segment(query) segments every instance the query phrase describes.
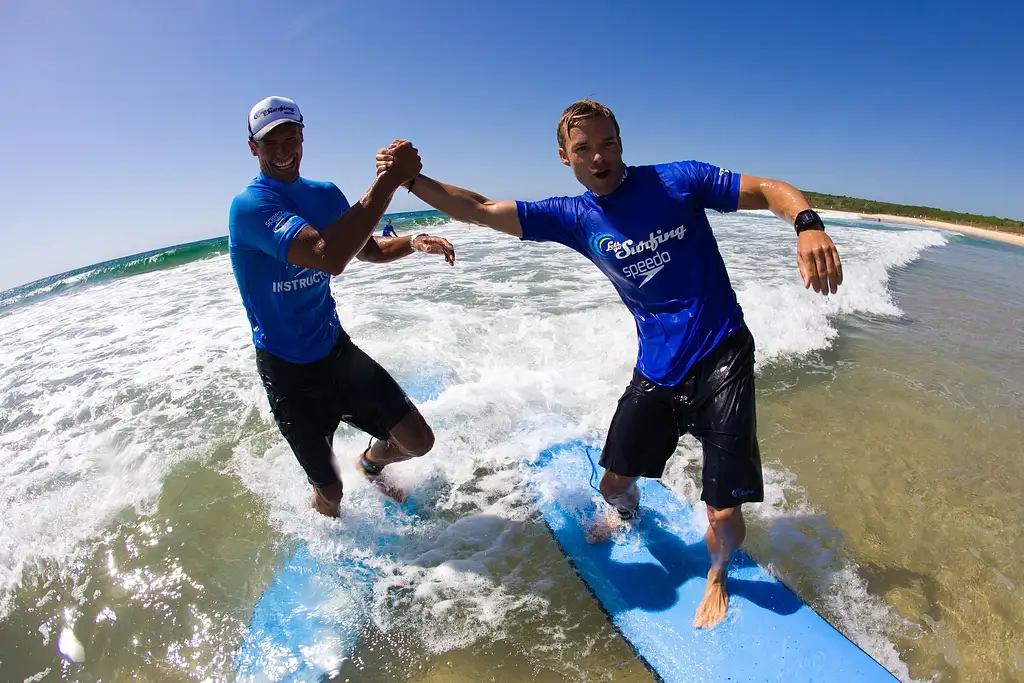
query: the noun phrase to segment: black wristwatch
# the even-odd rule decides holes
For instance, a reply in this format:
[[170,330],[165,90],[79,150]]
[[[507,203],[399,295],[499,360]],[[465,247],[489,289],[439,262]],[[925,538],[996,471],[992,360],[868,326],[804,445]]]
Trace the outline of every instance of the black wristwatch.
[[795,220],[794,227],[798,235],[805,230],[825,230],[824,225],[819,216],[812,208],[799,212]]

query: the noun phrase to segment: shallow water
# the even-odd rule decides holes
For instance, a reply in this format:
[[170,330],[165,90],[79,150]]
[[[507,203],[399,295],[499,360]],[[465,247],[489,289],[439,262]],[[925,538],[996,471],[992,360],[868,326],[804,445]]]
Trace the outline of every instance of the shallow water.
[[[360,540],[389,528],[381,498],[355,477],[351,462],[366,439],[344,427],[335,441],[347,489],[344,520],[331,522],[308,512],[305,480],[273,423],[255,372],[248,329],[225,255],[160,270],[83,282],[0,307],[0,612],[0,678],[7,680],[197,680],[230,678],[232,658],[257,600],[288,550],[301,541],[321,560],[359,554]],[[751,507],[750,550],[842,630],[904,680],[1014,680],[1024,665],[1021,574],[1011,559],[1021,555],[1023,366],[1022,250],[941,234],[834,221],[831,231],[845,260],[846,285],[829,301],[803,290],[795,273],[792,232],[766,215],[711,217],[758,347],[759,419],[768,488],[766,503]],[[439,439],[431,455],[394,470],[428,505],[426,521],[405,534],[393,557],[376,560],[380,580],[365,607],[368,627],[340,680],[651,681],[546,533],[522,484],[521,462],[555,440],[602,436],[636,355],[634,325],[609,285],[583,258],[557,246],[528,244],[436,219],[418,219],[456,243],[460,263],[453,269],[422,255],[385,266],[357,263],[333,283],[343,323],[355,340],[416,394]],[[684,497],[696,502],[700,458],[692,440],[684,439],[665,479]],[[58,649],[72,650],[79,641],[86,661],[72,664]]]

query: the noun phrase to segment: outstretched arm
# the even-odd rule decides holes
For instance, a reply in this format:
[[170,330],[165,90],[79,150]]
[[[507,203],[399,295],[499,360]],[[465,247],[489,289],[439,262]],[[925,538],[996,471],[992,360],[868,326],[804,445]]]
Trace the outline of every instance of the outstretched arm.
[[411,189],[412,193],[434,208],[458,220],[486,226],[515,237],[523,237],[515,201],[493,201],[481,195],[456,186],[443,184],[421,174],[415,178]]
[[743,210],[768,209],[779,218],[792,226],[796,217],[801,211],[812,208],[803,195],[796,187],[782,181],[743,174],[740,181],[738,209]]
[[306,224],[294,238],[287,252],[287,261],[299,266],[328,272],[334,275],[340,274],[354,257],[362,251],[375,228],[389,205],[395,191],[418,173],[422,166],[417,150],[408,141],[397,141],[391,146],[394,162],[385,172],[379,173],[373,183],[361,199],[333,222],[320,228]]
[[[430,206],[458,220],[486,226],[501,232],[521,238],[523,234],[515,201],[493,201],[481,195],[459,187],[438,182],[420,173],[412,180],[410,191]],[[377,157],[377,173],[385,173],[395,163],[390,149],[380,151]]]
[[[823,294],[835,293],[843,280],[842,265],[835,246],[819,221],[819,229],[808,229],[799,233],[797,251],[798,266],[806,288],[813,287],[814,291]],[[781,181],[742,174],[739,189],[738,210],[768,209],[779,218],[792,226],[800,213],[811,208],[805,197],[796,187]]]

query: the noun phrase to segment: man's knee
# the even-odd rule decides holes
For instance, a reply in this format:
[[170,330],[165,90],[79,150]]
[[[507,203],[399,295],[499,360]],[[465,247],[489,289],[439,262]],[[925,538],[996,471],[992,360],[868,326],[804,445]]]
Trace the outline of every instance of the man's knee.
[[418,411],[414,410],[406,415],[391,431],[389,441],[400,448],[402,452],[412,457],[419,457],[427,454],[434,446],[435,438],[432,430],[423,417]]
[[433,433],[429,426],[425,426],[424,430],[418,436],[406,450],[415,457],[419,457],[425,455],[431,451],[434,446],[435,438]]
[[408,434],[399,444],[405,452],[414,457],[420,457],[430,452],[434,446],[435,442],[435,437],[431,428],[423,422],[422,427]]
[[729,508],[716,508],[707,504],[707,515],[709,523],[716,529],[727,528],[742,524],[743,519],[741,506]]

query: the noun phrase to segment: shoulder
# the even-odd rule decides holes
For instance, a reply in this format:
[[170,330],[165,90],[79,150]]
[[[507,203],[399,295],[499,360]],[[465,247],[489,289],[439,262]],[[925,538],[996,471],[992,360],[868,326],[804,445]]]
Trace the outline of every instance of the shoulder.
[[521,228],[525,234],[553,234],[552,231],[563,231],[576,232],[581,224],[583,217],[588,210],[583,196],[553,196],[535,201],[516,201],[516,210]]
[[301,182],[310,190],[318,194],[322,194],[330,196],[344,196],[343,193],[334,182],[330,181],[311,180],[305,178],[301,178]]
[[695,177],[699,172],[702,162],[694,160],[680,160],[653,165],[651,168],[656,175],[664,180],[675,180]]
[[286,213],[281,196],[272,188],[255,181],[233,197],[229,212],[229,235],[258,232],[265,226],[270,227]]
[[585,201],[582,195],[574,196],[554,196],[539,200],[533,201],[520,200],[515,203],[521,214],[525,211],[554,214],[559,214],[563,216],[578,216],[585,208]]
[[276,203],[278,199],[273,191],[269,188],[254,182],[233,197],[229,211],[232,218],[237,219],[257,212],[269,205]]
[[343,210],[349,207],[348,201],[341,189],[333,182],[329,181],[310,180],[302,177],[302,182],[316,195],[323,198],[326,202],[336,202],[340,204]]
[[723,176],[730,175],[729,171],[711,163],[704,161],[690,159],[659,164],[652,167],[663,183],[673,189],[684,192],[694,190],[698,187],[716,183]]
[[332,181],[326,181],[314,180],[302,177],[300,179],[305,186],[315,191],[328,192],[326,193],[340,192],[339,188]]
[[515,204],[523,239],[534,241],[554,241],[572,246],[579,234],[585,207],[583,198],[579,196],[554,196],[536,201],[517,200]]

